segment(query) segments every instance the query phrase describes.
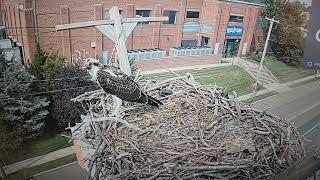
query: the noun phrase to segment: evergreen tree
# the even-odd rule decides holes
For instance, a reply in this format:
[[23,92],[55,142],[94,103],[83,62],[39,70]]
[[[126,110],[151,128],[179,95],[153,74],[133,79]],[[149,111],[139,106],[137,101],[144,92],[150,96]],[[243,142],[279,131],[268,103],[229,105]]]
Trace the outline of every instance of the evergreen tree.
[[50,113],[52,117],[57,123],[59,129],[64,130],[70,122],[73,126],[75,123],[80,121],[80,114],[84,113],[82,107],[78,107],[75,103],[69,100],[73,98],[86,92],[98,89],[96,84],[90,80],[88,73],[77,65],[70,65],[65,66],[61,72],[57,76],[57,78],[61,78],[60,80],[52,82],[51,87],[53,89],[64,89],[64,91],[60,91],[52,94],[52,99],[53,99],[52,103],[50,107]]
[[10,130],[20,130],[26,135],[22,138],[25,140],[34,138],[40,135],[42,131],[45,126],[44,120],[49,112],[45,109],[50,103],[44,98],[37,96],[32,96],[30,95],[32,92],[30,87],[32,78],[25,68],[25,67],[12,61],[10,63],[6,63],[2,55],[0,61],[1,61],[0,66],[1,70],[0,75],[0,118],[0,125]]
[[50,87],[50,80],[54,78],[63,68],[66,58],[57,52],[50,54],[46,53],[38,44],[36,46],[37,48],[35,53],[33,54],[32,61],[30,68],[30,73],[34,76],[39,80],[49,80],[47,81],[42,81],[41,83],[37,83],[34,88],[35,90],[40,91],[47,91]]

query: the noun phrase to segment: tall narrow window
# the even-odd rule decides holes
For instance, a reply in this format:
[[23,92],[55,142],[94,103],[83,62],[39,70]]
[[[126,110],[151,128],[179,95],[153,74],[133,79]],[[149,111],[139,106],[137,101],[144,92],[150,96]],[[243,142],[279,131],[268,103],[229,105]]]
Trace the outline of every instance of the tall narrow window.
[[164,16],[166,16],[170,19],[167,21],[163,22],[163,24],[175,24],[176,22],[176,11],[174,11],[164,10],[163,15]]
[[187,18],[199,18],[199,12],[197,11],[187,11],[186,19]]
[[[151,11],[152,10],[136,10],[136,17],[150,17]],[[138,23],[141,24],[149,24],[149,22],[140,22],[142,23]]]

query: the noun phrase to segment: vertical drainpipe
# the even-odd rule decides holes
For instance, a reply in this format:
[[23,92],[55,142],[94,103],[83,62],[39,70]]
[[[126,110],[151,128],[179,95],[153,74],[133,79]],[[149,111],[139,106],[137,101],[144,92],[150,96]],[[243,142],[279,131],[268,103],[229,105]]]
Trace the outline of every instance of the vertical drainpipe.
[[39,42],[38,31],[38,26],[36,25],[38,25],[37,21],[36,12],[36,3],[35,1],[37,0],[33,0],[32,2],[33,16],[33,23],[35,35],[35,41],[38,42]]

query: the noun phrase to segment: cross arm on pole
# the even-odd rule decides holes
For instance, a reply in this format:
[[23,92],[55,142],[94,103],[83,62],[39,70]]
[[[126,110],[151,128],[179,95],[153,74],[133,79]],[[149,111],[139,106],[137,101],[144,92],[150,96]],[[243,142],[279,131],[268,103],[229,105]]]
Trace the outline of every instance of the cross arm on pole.
[[106,20],[96,21],[92,21],[75,23],[58,25],[56,26],[56,30],[58,31],[71,29],[91,27],[95,27],[100,30],[103,34],[107,36],[115,43],[118,60],[120,69],[125,73],[130,76],[131,75],[131,71],[128,59],[128,56],[126,46],[126,40],[135,27],[139,22],[155,22],[168,21],[170,17],[144,17],[126,18],[122,18],[119,12],[119,8],[115,6],[110,9],[110,19]]
[[267,17],[264,19],[275,22],[276,23],[281,23],[273,18],[272,19]]

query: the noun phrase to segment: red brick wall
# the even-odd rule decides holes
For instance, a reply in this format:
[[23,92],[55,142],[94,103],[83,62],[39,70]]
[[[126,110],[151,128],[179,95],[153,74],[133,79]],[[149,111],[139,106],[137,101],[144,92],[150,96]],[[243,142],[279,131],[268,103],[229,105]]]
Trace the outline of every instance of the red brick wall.
[[[177,12],[175,25],[164,24],[157,22],[146,25],[138,25],[128,39],[127,44],[127,49],[152,48],[160,48],[168,50],[172,47],[180,47],[182,39],[197,39],[200,45],[201,36],[205,36],[210,38],[210,46],[214,48],[215,43],[220,43],[219,53],[222,52],[226,29],[230,14],[245,16],[244,23],[240,23],[244,28],[244,32],[240,46],[239,56],[241,54],[242,46],[246,42],[250,48],[253,33],[257,32],[255,26],[261,7],[215,0],[116,0],[88,0],[84,1],[76,0],[36,0],[36,17],[39,35],[39,41],[42,47],[49,52],[56,51],[62,52],[69,60],[79,52],[88,57],[94,57],[96,51],[98,58],[101,58],[102,48],[107,48],[110,56],[114,43],[94,28],[88,28],[68,30],[56,32],[54,28],[57,24],[72,23],[77,22],[99,20],[103,18],[105,11],[109,10],[112,6],[117,5],[122,12],[124,17],[135,17],[135,10],[151,10],[151,16],[161,16],[164,10],[173,10]],[[5,20],[8,35],[15,37],[23,46],[26,61],[30,60],[32,54],[34,50],[35,37],[33,28],[22,28],[18,29],[14,27],[33,27],[33,21],[32,0],[25,0],[25,11],[19,13],[16,8],[20,0],[0,0],[1,4],[1,13]],[[187,10],[200,11],[200,17],[197,21],[201,24],[207,23],[211,24],[212,29],[212,33],[186,33],[182,31],[184,22],[189,21],[185,18]],[[96,49],[90,48],[92,42],[96,42]]]
[[33,27],[32,0],[24,0],[24,10],[23,12],[19,12],[17,8],[20,1],[18,0],[0,0],[1,8],[0,6],[1,11],[1,15],[4,19],[4,23],[7,29],[6,30],[7,36],[9,36],[21,43],[23,47],[23,52],[24,60],[26,63],[30,62],[31,57],[32,53],[35,49],[35,38],[34,34],[35,34]]

